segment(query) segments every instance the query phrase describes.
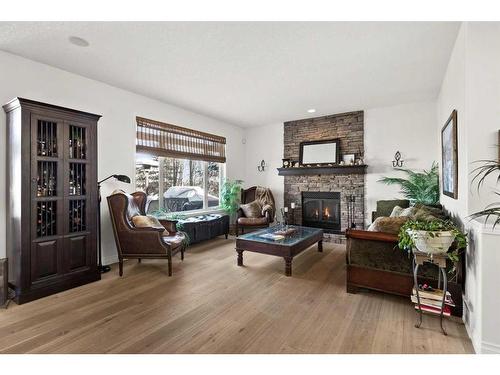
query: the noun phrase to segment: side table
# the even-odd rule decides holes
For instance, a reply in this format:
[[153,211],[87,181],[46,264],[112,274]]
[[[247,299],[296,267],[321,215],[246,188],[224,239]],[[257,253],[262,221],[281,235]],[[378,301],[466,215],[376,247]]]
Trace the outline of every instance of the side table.
[[443,325],[443,316],[445,307],[447,290],[447,283],[446,266],[447,254],[437,254],[429,255],[429,254],[420,252],[414,249],[413,252],[413,266],[414,286],[416,294],[419,313],[419,319],[415,326],[417,328],[421,327],[423,313],[421,305],[418,280],[418,272],[419,266],[423,265],[425,261],[438,267],[438,283],[437,288],[440,289],[442,283],[442,290],[443,294],[440,312],[440,324],[443,334],[448,335]]

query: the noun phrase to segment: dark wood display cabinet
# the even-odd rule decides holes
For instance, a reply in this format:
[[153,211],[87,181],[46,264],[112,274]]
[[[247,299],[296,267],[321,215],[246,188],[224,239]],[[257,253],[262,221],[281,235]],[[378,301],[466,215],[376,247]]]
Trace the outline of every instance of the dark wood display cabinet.
[[20,304],[100,279],[97,261],[97,211],[98,203],[97,180],[97,129],[98,115],[20,98],[16,98],[3,107],[7,116],[7,253],[9,268],[9,286],[15,290],[15,301]]

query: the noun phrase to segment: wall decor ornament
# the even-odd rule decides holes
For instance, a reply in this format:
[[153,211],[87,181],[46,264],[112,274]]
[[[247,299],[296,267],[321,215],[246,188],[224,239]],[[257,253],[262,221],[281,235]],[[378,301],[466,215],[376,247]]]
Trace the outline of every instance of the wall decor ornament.
[[450,116],[443,127],[441,133],[442,165],[442,193],[454,199],[458,199],[458,153],[457,130],[457,111],[453,110]]
[[260,164],[257,167],[258,171],[260,172],[264,172],[267,166],[265,162],[265,160],[261,160]]
[[394,159],[392,162],[393,167],[396,168],[400,168],[403,166],[404,160],[401,159],[401,154],[399,150],[395,152]]

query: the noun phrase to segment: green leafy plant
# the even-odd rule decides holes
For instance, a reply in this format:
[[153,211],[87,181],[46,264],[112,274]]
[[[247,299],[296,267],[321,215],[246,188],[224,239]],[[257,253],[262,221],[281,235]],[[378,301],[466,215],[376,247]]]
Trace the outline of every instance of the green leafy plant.
[[440,232],[447,231],[451,232],[455,236],[454,245],[450,249],[447,254],[450,260],[451,260],[455,263],[459,261],[459,255],[467,246],[467,234],[463,233],[451,220],[445,220],[437,219],[429,221],[408,220],[400,229],[398,237],[398,245],[400,249],[407,251],[412,250],[415,246],[414,237],[409,233],[412,231],[426,231],[430,237],[439,237]]
[[[477,162],[482,164],[473,170],[472,173],[475,174],[472,180],[472,183],[476,182],[477,186],[478,192],[483,185],[487,177],[495,173],[499,173],[496,181],[497,185],[500,181],[500,161],[488,160],[481,160]],[[494,218],[493,225],[494,229],[500,222],[500,202],[496,202],[487,206],[482,210],[472,214],[469,218],[474,219],[484,217],[486,218],[486,222],[488,222],[490,218]],[[500,192],[495,192],[496,195],[500,196]]]
[[435,205],[439,203],[439,176],[438,165],[434,162],[432,165],[430,170],[421,172],[416,172],[409,169],[396,168],[396,170],[401,171],[407,174],[408,178],[384,177],[378,181],[388,185],[400,185],[401,192],[412,204],[419,203],[427,205]]
[[[151,212],[150,214],[155,217],[159,219],[174,220],[184,220],[188,217],[186,215],[177,213],[171,213],[162,208],[159,209]],[[178,231],[182,231],[183,227],[183,223],[182,223],[178,221],[176,224],[176,228]]]
[[223,183],[221,188],[220,195],[220,206],[226,213],[231,214],[235,213],[239,209],[240,198],[243,181],[241,180],[232,180],[226,179]]

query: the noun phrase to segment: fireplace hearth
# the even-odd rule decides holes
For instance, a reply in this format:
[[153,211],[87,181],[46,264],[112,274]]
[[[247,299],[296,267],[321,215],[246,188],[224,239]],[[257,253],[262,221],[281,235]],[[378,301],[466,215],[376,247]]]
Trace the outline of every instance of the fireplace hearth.
[[341,196],[339,192],[302,192],[302,225],[312,227],[325,229],[324,230],[329,233],[341,233]]

